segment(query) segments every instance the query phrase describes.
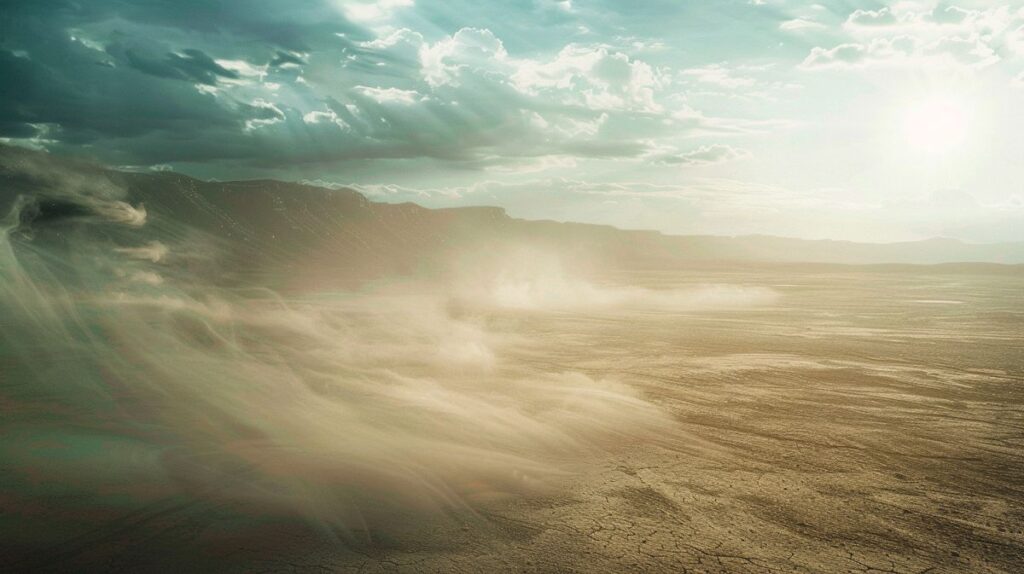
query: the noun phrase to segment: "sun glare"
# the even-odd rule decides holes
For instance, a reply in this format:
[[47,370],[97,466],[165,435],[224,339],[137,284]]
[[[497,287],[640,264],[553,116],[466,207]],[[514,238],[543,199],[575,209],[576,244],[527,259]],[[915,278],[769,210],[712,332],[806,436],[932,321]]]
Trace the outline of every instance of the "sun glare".
[[969,129],[969,115],[967,106],[953,98],[943,97],[934,97],[916,102],[907,110],[904,120],[904,132],[907,143],[911,150],[935,154],[945,153],[954,150],[963,144],[967,137]]

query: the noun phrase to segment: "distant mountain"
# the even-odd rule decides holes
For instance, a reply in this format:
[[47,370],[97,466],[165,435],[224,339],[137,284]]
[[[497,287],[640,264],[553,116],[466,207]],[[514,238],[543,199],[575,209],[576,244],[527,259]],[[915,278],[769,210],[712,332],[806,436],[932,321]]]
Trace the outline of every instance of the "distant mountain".
[[140,173],[117,171],[4,145],[0,150],[0,219],[6,214],[6,227],[23,234],[66,237],[67,226],[99,217],[145,217],[145,225],[101,225],[91,232],[97,241],[108,241],[113,249],[130,249],[155,242],[167,246],[188,272],[212,276],[228,283],[247,283],[254,275],[277,279],[270,283],[297,281],[320,283],[359,281],[397,273],[409,273],[436,268],[440,262],[468,251],[484,251],[503,245],[524,244],[621,268],[670,268],[683,265],[724,265],[744,263],[927,264],[966,262],[1024,264],[1024,243],[972,245],[951,239],[881,244],[759,236],[673,236],[651,231],[622,230],[608,226],[513,219],[500,208],[484,207],[429,209],[410,203],[394,204],[372,202],[358,192],[270,180],[220,182],[199,180],[172,172]]
[[876,244],[829,240],[806,240],[771,236],[753,235],[740,237],[695,236],[671,238],[682,249],[690,249],[691,253],[704,252],[710,256],[738,260],[781,262],[812,262],[850,264],[888,264],[895,263],[918,264],[932,264],[966,262],[978,262],[1012,264],[1024,263],[1024,243],[972,244],[949,238],[933,238],[927,240]]

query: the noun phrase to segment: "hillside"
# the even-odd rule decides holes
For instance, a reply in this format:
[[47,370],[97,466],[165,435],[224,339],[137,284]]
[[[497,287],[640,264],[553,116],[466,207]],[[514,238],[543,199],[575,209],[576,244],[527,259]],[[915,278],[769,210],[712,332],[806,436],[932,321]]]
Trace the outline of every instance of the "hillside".
[[[598,225],[512,219],[500,208],[480,207],[429,209],[410,203],[378,203],[351,189],[330,189],[271,180],[207,182],[171,172],[138,173],[117,171],[6,146],[0,149],[0,212],[7,214],[8,226],[27,236],[65,240],[68,222],[102,221],[100,226],[78,226],[118,250],[159,243],[185,272],[205,274],[226,283],[248,283],[255,275],[267,278],[272,285],[357,282],[396,273],[432,272],[468,252],[478,256],[511,244],[553,251],[569,259],[599,264],[604,268],[670,268],[679,266],[778,263],[873,264],[1024,263],[1024,243],[973,245],[950,239],[883,244],[770,237],[671,236],[651,231],[633,231]],[[144,218],[145,225],[110,225],[111,213]]]

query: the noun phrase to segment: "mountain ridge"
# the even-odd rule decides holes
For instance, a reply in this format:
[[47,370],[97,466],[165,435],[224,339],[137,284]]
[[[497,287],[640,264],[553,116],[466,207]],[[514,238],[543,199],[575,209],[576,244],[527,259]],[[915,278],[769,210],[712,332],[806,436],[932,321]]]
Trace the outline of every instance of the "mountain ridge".
[[[703,235],[670,235],[652,230],[629,230],[601,224],[516,219],[499,206],[472,206],[432,209],[413,203],[376,202],[356,190],[266,179],[209,181],[174,172],[128,172],[4,145],[0,149],[0,216],[11,213],[18,201],[35,201],[35,207],[22,213],[20,227],[41,228],[48,219],[82,219],[90,210],[140,212],[146,224],[132,233],[112,228],[104,232],[104,241],[133,244],[147,241],[179,244],[175,250],[184,258],[192,245],[216,245],[220,253],[215,257],[193,256],[188,269],[218,274],[228,281],[256,275],[285,277],[316,283],[371,279],[385,275],[420,272],[468,251],[493,252],[509,245],[524,245],[574,260],[598,261],[602,268],[668,269],[696,265],[811,264],[873,265],[940,264],[1024,264],[1024,243],[971,244],[948,238],[878,244],[826,239],[801,239],[767,235],[727,236]],[[98,207],[98,202],[116,202],[117,206]]]

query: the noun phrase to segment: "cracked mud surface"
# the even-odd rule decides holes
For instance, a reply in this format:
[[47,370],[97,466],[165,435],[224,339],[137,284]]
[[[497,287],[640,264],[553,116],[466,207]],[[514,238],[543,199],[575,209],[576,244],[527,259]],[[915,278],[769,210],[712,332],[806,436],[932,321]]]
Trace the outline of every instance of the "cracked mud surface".
[[513,314],[493,318],[500,328],[532,337],[504,367],[529,372],[576,371],[626,382],[671,414],[680,435],[594,453],[559,479],[560,485],[543,495],[478,503],[475,515],[438,518],[396,517],[389,533],[355,532],[341,540],[292,521],[255,516],[246,520],[224,508],[160,507],[56,550],[37,566],[49,570],[303,572],[857,572],[869,573],[1020,572],[1024,557],[1024,279],[1020,273],[995,276],[849,269],[841,271],[631,275],[606,278],[660,287],[702,282],[766,285],[782,293],[777,303],[753,309],[707,312],[573,312]]

